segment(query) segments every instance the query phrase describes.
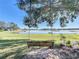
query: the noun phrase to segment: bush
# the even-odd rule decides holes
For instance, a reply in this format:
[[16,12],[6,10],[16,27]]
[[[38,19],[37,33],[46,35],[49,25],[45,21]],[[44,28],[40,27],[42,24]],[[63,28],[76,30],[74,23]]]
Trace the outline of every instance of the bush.
[[66,44],[66,46],[71,47],[72,45],[71,46],[71,41],[67,41]]

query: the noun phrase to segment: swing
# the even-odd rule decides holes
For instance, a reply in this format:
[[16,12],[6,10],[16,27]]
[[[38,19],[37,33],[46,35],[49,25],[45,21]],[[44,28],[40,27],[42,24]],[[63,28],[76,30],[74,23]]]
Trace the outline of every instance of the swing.
[[[54,43],[55,42],[50,41],[52,40],[44,41],[35,41],[31,40],[30,31],[30,27],[29,29],[28,38],[29,40],[27,42],[28,48],[32,46],[44,46],[42,47],[47,46],[50,48],[52,48]],[[31,5],[31,0],[30,1],[30,17],[32,20],[31,13],[31,7],[32,3]],[[51,8],[51,0],[50,1],[50,10]],[[50,17],[51,17],[51,9],[50,11]],[[51,26],[51,30],[52,32],[52,27]],[[51,32],[51,37],[52,35],[52,34]],[[50,18],[50,19],[51,19],[51,18]]]

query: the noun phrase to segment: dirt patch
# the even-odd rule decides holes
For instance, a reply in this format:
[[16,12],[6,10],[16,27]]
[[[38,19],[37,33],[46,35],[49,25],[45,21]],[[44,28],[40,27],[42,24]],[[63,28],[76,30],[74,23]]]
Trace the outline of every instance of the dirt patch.
[[42,48],[41,49],[33,50],[27,53],[23,58],[24,59],[79,59],[79,50],[78,50],[74,49],[76,50],[71,49],[67,50],[68,49],[57,49],[59,48],[54,49]]

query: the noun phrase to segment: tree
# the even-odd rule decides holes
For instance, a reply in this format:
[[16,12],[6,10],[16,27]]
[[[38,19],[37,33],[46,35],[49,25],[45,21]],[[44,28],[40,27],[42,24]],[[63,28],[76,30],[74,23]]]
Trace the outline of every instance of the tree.
[[52,30],[53,24],[55,24],[57,20],[60,20],[60,25],[61,27],[65,27],[68,22],[69,24],[70,20],[72,22],[76,19],[79,14],[79,7],[78,9],[79,5],[79,0],[18,0],[17,4],[20,9],[24,11],[29,15],[27,16],[25,16],[24,19],[24,24],[30,28],[31,27],[38,27],[38,25],[44,22],[46,22],[48,26],[49,25],[51,28],[51,32]]
[[9,26],[10,30],[15,30],[19,29],[18,25],[12,22],[8,24],[10,25]]
[[17,2],[19,8],[27,13],[28,13],[28,18],[26,15],[24,19],[25,21],[24,20],[25,24],[26,25],[30,27],[37,27],[38,25],[39,24],[46,21],[48,25],[53,26],[53,25],[59,18],[60,22],[60,26],[63,27],[67,25],[65,24],[70,22],[68,21],[72,21],[72,23],[77,16],[78,16],[79,8],[78,9],[79,4],[79,0],[18,0],[18,4]]
[[0,21],[0,30],[14,30],[19,29],[18,25],[12,22],[7,23],[3,21]]
[[0,30],[5,30],[6,23],[2,21],[0,21]]

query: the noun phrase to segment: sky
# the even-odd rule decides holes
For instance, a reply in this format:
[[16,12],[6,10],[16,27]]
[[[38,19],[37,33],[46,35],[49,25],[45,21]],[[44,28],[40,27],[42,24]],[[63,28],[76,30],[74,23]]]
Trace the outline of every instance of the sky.
[[[14,22],[15,23],[21,28],[25,28],[26,27],[23,23],[23,17],[28,14],[26,14],[26,13],[18,8],[16,4],[17,2],[17,0],[0,0],[0,21],[10,22]],[[79,28],[79,17],[77,17],[77,18],[73,23],[69,23],[66,28]],[[45,23],[44,23],[40,25],[39,24],[39,28],[47,28],[47,27]],[[58,20],[56,24],[54,24],[55,29],[56,28],[60,28],[58,21],[59,22]]]
[[23,17],[26,15],[24,11],[22,11],[18,8],[16,4],[16,0],[0,0],[0,21],[10,22],[14,22],[14,23],[18,24],[19,27],[23,28],[24,27],[23,22]]

